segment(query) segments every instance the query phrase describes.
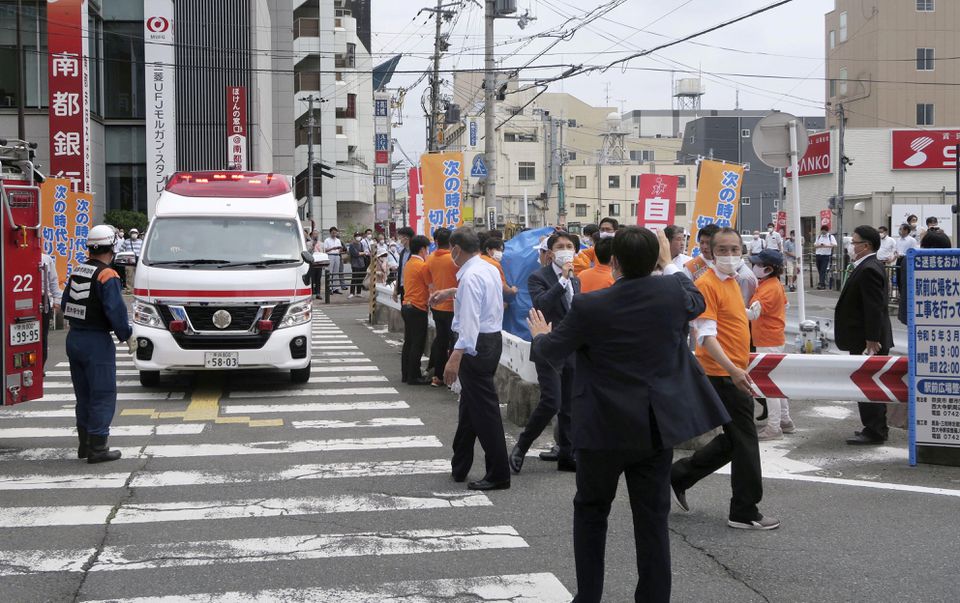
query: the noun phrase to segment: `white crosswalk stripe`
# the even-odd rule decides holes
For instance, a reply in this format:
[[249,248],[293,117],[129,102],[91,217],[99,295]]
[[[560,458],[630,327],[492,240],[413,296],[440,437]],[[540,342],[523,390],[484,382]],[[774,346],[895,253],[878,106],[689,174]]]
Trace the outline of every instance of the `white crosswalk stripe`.
[[[481,575],[440,574],[427,579],[376,583],[384,558],[426,555],[484,555],[493,563],[504,551],[529,547],[522,534],[499,518],[497,496],[471,491],[450,482],[451,465],[442,442],[410,408],[378,365],[364,352],[358,326],[344,319],[342,328],[321,312],[315,312],[311,335],[312,375],[303,385],[291,385],[287,371],[226,371],[213,420],[185,420],[176,416],[195,403],[209,409],[190,390],[205,382],[203,374],[166,373],[159,388],[143,389],[125,345],[117,345],[118,407],[111,433],[111,448],[122,452],[122,459],[106,465],[88,465],[77,459],[74,399],[68,363],[60,362],[46,374],[46,396],[33,404],[0,409],[0,493],[10,493],[11,504],[0,505],[0,528],[20,549],[0,548],[0,577],[118,571],[130,586],[121,593],[104,592],[118,581],[87,581],[79,601],[141,603],[271,601],[341,601],[345,603],[423,602],[446,600],[533,601],[548,603],[571,600],[571,595],[552,573]],[[332,586],[326,579],[320,587],[299,580],[289,588],[274,579],[265,590],[253,569],[248,580],[213,582],[220,591],[203,593],[205,583],[137,579],[140,573],[226,565],[291,564],[324,559],[351,559],[357,574],[374,578],[355,585],[351,573]],[[107,525],[113,537],[96,549],[87,540],[56,537],[61,531],[89,529]],[[301,518],[278,532],[268,523],[286,517]],[[360,514],[339,526],[334,515]],[[50,539],[18,538],[18,534],[50,534]],[[137,409],[135,416],[121,414],[124,409]]]

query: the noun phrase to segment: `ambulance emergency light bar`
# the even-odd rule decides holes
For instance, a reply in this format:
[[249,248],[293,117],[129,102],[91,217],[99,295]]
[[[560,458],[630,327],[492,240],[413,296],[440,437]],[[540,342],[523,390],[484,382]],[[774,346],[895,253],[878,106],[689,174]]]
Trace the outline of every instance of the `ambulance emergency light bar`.
[[182,196],[193,197],[214,197],[259,198],[272,197],[292,192],[287,178],[281,174],[248,172],[177,172],[171,176],[165,187],[166,191]]

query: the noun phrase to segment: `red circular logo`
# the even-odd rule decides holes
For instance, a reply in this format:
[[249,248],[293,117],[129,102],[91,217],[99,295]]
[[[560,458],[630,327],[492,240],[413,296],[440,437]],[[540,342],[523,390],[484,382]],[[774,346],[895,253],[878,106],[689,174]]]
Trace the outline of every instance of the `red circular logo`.
[[166,32],[170,26],[170,21],[163,17],[155,16],[147,19],[146,22],[146,26],[149,31],[156,33]]

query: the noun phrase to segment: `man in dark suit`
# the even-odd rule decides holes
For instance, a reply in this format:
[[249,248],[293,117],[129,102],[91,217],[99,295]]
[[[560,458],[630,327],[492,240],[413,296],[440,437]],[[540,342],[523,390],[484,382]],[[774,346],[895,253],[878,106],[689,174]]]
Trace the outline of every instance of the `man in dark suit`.
[[670,471],[673,446],[727,422],[731,419],[687,346],[688,323],[704,312],[705,300],[691,281],[682,275],[650,276],[658,260],[669,271],[678,271],[670,262],[669,243],[643,228],[631,226],[616,233],[611,263],[614,273],[622,277],[609,288],[577,296],[564,320],[553,331],[537,310],[531,310],[532,356],[560,368],[572,352],[577,354],[573,401],[573,445],[576,452],[577,492],[574,501],[574,544],[578,591],[575,602],[590,603],[601,601],[604,575],[604,552],[608,517],[620,475],[625,473],[632,508],[639,580],[635,593],[635,601],[668,602],[671,588],[669,539],[667,521],[670,505]]
[[401,249],[398,262],[397,277],[394,286],[394,291],[392,297],[393,301],[402,303],[405,295],[404,282],[404,269],[411,256],[410,247],[410,240],[415,236],[415,232],[411,227],[405,226],[397,230],[398,239],[401,244]]
[[[554,417],[558,416],[557,443],[558,447],[557,468],[562,471],[576,471],[570,439],[571,423],[571,400],[575,367],[574,358],[571,353],[566,361],[557,369],[548,363],[535,361],[540,389],[540,401],[529,418],[509,457],[511,468],[515,473],[520,473],[526,453]],[[546,241],[552,262],[529,276],[528,288],[533,307],[541,312],[547,321],[558,325],[569,311],[574,296],[580,293],[580,279],[574,275],[573,259],[579,247],[578,236],[559,231],[552,234]]]
[[[885,266],[875,257],[880,245],[879,232],[873,227],[864,225],[855,228],[848,251],[854,267],[842,290],[835,309],[835,341],[838,348],[854,355],[887,355],[893,345],[892,331],[888,308],[889,296]],[[888,429],[885,404],[860,402],[858,406],[863,428],[846,441],[851,445],[880,445],[888,439]]]

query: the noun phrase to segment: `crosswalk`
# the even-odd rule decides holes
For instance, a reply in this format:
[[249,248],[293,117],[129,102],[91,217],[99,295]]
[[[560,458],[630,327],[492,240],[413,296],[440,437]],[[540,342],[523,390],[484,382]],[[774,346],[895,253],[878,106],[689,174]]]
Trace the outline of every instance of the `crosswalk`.
[[[77,460],[71,383],[66,362],[48,368],[44,399],[0,410],[0,588],[4,600],[56,600],[42,589],[54,576],[80,584],[75,601],[101,602],[334,601],[372,603],[386,601],[570,601],[570,593],[553,573],[503,571],[503,560],[532,546],[508,521],[495,496],[467,490],[449,479],[449,450],[349,334],[361,328],[349,318],[340,326],[322,311],[313,315],[313,373],[308,383],[294,386],[277,373],[229,373],[217,406],[218,421],[185,419],[199,375],[164,375],[161,388],[145,390],[132,378],[137,373],[124,348],[118,345],[118,413],[111,430],[111,446],[124,454],[119,462],[91,466]],[[253,418],[274,420],[283,425],[254,426]],[[494,572],[483,572],[485,559]]]

